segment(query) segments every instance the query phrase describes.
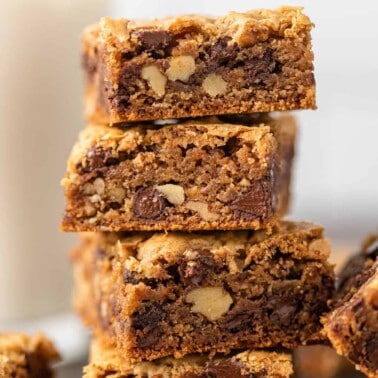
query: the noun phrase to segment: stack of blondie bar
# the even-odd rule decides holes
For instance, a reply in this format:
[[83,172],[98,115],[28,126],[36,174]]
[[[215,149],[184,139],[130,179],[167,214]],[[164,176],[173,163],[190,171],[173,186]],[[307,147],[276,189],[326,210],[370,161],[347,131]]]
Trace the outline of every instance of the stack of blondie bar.
[[321,319],[334,292],[334,268],[328,263],[329,243],[323,236],[323,228],[314,224],[281,220],[288,209],[296,127],[293,115],[269,112],[316,108],[310,32],[313,25],[300,8],[285,7],[277,10],[262,10],[239,13],[232,12],[221,18],[213,19],[197,16],[187,16],[144,22],[106,18],[85,30],[83,40],[83,60],[86,77],[85,97],[87,126],[81,133],[69,159],[67,174],[63,181],[67,203],[62,225],[63,230],[81,232],[81,243],[73,253],[76,285],[75,306],[84,321],[94,332],[89,365],[85,369],[85,377],[174,377],[178,378],[227,377],[289,377],[292,373],[291,349],[321,340]]

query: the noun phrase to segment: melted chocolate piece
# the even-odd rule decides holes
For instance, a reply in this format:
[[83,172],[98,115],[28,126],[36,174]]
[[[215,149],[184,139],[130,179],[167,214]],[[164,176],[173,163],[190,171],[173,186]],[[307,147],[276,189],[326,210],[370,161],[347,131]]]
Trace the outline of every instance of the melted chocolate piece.
[[226,359],[218,362],[211,362],[207,364],[206,369],[207,377],[222,378],[245,378],[249,376],[242,373],[242,368],[238,363],[234,362],[230,359]]
[[279,64],[275,61],[273,57],[274,53],[273,49],[267,48],[263,53],[255,56],[248,60],[245,64],[245,69],[247,77],[247,81],[251,84],[259,84],[268,78],[273,73],[279,70]]
[[181,259],[178,269],[181,279],[186,286],[200,286],[207,282],[211,278],[212,274],[216,274],[220,272],[223,266],[223,265],[215,260],[213,254],[208,250],[202,249],[204,250],[195,250],[198,254],[197,259],[188,261],[185,259]]
[[132,209],[134,217],[139,218],[150,220],[160,218],[163,214],[165,209],[168,205],[167,201],[157,190],[152,187],[143,187],[138,189],[133,198],[133,202]]
[[236,216],[248,220],[259,219],[263,220],[267,219],[273,209],[272,208],[272,180],[267,177],[252,183],[252,184],[247,192],[234,199],[230,206]]

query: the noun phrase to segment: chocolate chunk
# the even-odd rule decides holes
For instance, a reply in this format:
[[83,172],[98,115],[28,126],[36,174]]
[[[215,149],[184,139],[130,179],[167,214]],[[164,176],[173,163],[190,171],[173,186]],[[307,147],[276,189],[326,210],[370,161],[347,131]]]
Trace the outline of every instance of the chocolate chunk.
[[163,50],[171,46],[173,42],[173,37],[169,32],[162,30],[138,30],[136,34],[142,46],[146,50]]
[[134,313],[131,317],[131,324],[134,329],[139,330],[143,330],[147,328],[154,328],[162,321],[163,317],[163,307],[161,303],[152,301],[142,305],[140,309]]
[[86,157],[84,164],[80,163],[77,164],[76,167],[79,173],[82,174],[88,173],[102,168],[106,166],[117,165],[120,161],[117,156],[113,156],[113,152],[109,149],[103,149],[102,147],[92,146],[89,150]]
[[130,106],[130,97],[138,91],[139,89],[137,82],[141,72],[142,68],[141,66],[135,64],[126,64],[126,63],[122,65],[120,73],[118,85],[117,89],[109,88],[109,98],[111,102],[113,108],[122,113]]
[[178,268],[181,279],[186,286],[200,286],[207,282],[211,279],[213,274],[219,274],[225,264],[216,261],[213,254],[208,250],[203,249],[194,251],[197,252],[197,257],[193,260],[180,259],[179,264]]
[[295,315],[297,311],[297,306],[294,299],[289,296],[280,296],[276,295],[271,297],[267,299],[266,307],[269,313],[269,317],[272,322],[279,327],[288,327],[292,323],[295,318]]
[[378,258],[378,238],[372,242],[368,247],[366,250],[366,254],[370,259],[375,260]]
[[253,327],[253,324],[257,324],[261,322],[263,311],[262,305],[261,301],[251,301],[247,299],[240,299],[232,309],[228,312],[223,321],[221,327],[227,330],[232,333],[236,333]]
[[230,359],[224,359],[226,360],[209,362],[206,366],[205,370],[208,377],[225,378],[245,378],[249,376],[242,373],[242,367],[238,363],[233,361]]
[[131,271],[126,268],[125,267],[123,274],[123,279],[125,284],[129,284],[136,285],[140,283],[144,283],[145,285],[150,287],[154,289],[157,288],[159,282],[157,279],[153,278],[147,278],[145,277],[141,278],[137,277],[139,276],[137,272]]
[[248,191],[235,199],[233,201],[230,206],[235,215],[246,220],[260,219],[263,220],[267,219],[273,210],[272,191],[272,179],[267,177],[252,183]]
[[[374,333],[370,335],[366,342],[366,355],[368,363],[368,366],[373,370],[378,370],[378,332],[374,332]],[[362,350],[361,348],[360,351]]]
[[131,317],[131,324],[132,328],[136,331],[137,339],[137,344],[138,348],[148,348],[157,343],[160,339],[162,332],[159,323],[163,320],[164,316],[163,307],[161,303],[157,302],[149,302],[144,304],[141,309],[134,313]]
[[[37,353],[30,353],[26,352],[25,354],[26,366],[28,373],[31,377],[52,378],[53,376],[53,372],[51,371],[47,365],[47,363],[42,356]],[[23,375],[23,372],[19,374]]]
[[248,60],[245,64],[245,69],[247,80],[249,84],[258,84],[269,78],[272,73],[279,71],[280,65],[274,59],[274,52],[272,48],[267,48],[263,53],[259,53]]
[[159,218],[163,215],[164,211],[168,205],[167,201],[161,194],[161,193],[152,187],[143,187],[137,190],[133,198],[132,210],[134,217],[138,218],[147,219],[155,219]]
[[229,45],[230,37],[226,38],[222,38],[218,39],[216,43],[205,48],[206,53],[208,57],[204,57],[208,71],[213,71],[219,69],[219,67],[223,67],[234,68],[238,63],[236,58],[240,50],[236,43]]

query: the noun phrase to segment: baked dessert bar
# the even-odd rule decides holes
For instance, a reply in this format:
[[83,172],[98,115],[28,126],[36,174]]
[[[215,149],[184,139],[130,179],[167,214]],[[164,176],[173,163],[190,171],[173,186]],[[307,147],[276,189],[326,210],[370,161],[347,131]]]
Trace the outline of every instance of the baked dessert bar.
[[334,310],[325,319],[325,330],[328,337],[338,353],[348,358],[360,370],[370,378],[378,378],[378,235],[371,238],[369,242],[364,246],[362,253],[352,258],[342,272]]
[[269,351],[246,351],[237,353],[227,356],[218,356],[210,357],[206,355],[193,355],[184,357],[180,359],[176,359],[168,357],[150,362],[145,361],[137,363],[132,363],[122,358],[120,354],[108,343],[99,337],[92,340],[89,365],[84,368],[84,378],[161,378],[204,378],[208,377],[221,378],[254,378],[258,377],[271,378],[288,378],[292,376],[293,371],[291,354],[290,353]]
[[13,333],[0,333],[0,377],[3,378],[51,378],[55,376],[50,366],[51,363],[59,359],[59,355],[52,343],[45,337],[41,333],[34,336],[28,336],[23,334]]
[[231,349],[251,349],[280,346],[291,348],[319,338],[317,334],[321,329],[320,318],[327,309],[327,302],[333,294],[334,288],[333,267],[328,264],[329,242],[322,237],[322,227],[307,223],[283,222],[269,234],[265,231],[249,231],[190,233],[91,233],[83,235],[83,244],[73,252],[76,286],[75,307],[86,324],[101,334],[110,336],[124,356],[132,360],[153,359],[173,355],[177,358],[187,354],[211,352],[229,353]]
[[308,346],[302,346],[296,349],[293,354],[294,368],[296,378],[362,378],[365,376],[356,370],[352,364],[345,358],[337,354],[335,350],[325,345],[312,345]]
[[70,156],[66,177],[62,182],[67,200],[66,210],[63,217],[62,229],[68,231],[178,230],[243,229],[257,229],[273,225],[288,209],[290,177],[296,130],[294,119],[286,114],[276,119],[264,116],[228,116],[222,121],[217,118],[194,120],[172,125],[143,125],[125,129],[113,128],[98,125],[87,127],[81,134]]
[[99,24],[88,27],[83,34],[83,65],[86,75],[86,115],[91,122],[110,124],[122,122],[194,117],[210,115],[264,112],[315,108],[315,86],[310,32],[313,26],[308,17],[303,14],[301,8],[283,7],[275,10],[256,10],[243,13],[232,12],[223,17],[215,19],[192,15],[145,22],[139,22],[123,19],[102,18]]

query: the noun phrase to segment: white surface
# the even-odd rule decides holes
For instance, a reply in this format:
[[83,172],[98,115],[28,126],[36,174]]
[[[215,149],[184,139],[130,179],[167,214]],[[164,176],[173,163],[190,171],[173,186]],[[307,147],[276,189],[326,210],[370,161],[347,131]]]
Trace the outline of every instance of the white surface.
[[257,0],[253,1],[235,0],[231,2],[226,0],[210,1],[192,0],[188,2],[164,0],[156,1],[152,0],[132,3],[119,0],[113,2],[114,6],[112,15],[134,18],[149,18],[186,13],[202,13],[210,15],[220,15],[231,10],[241,11],[256,8],[274,8],[283,4],[304,6],[306,12],[316,25],[313,34],[318,100],[318,111],[301,111],[299,117],[301,122],[300,137],[295,174],[293,216],[297,218],[308,219],[323,223],[327,228],[327,234],[333,238],[350,240],[356,246],[367,232],[378,228],[378,34],[376,16],[378,12],[378,3],[372,0],[359,2],[345,1],[317,1],[309,0],[284,2],[272,0]]

